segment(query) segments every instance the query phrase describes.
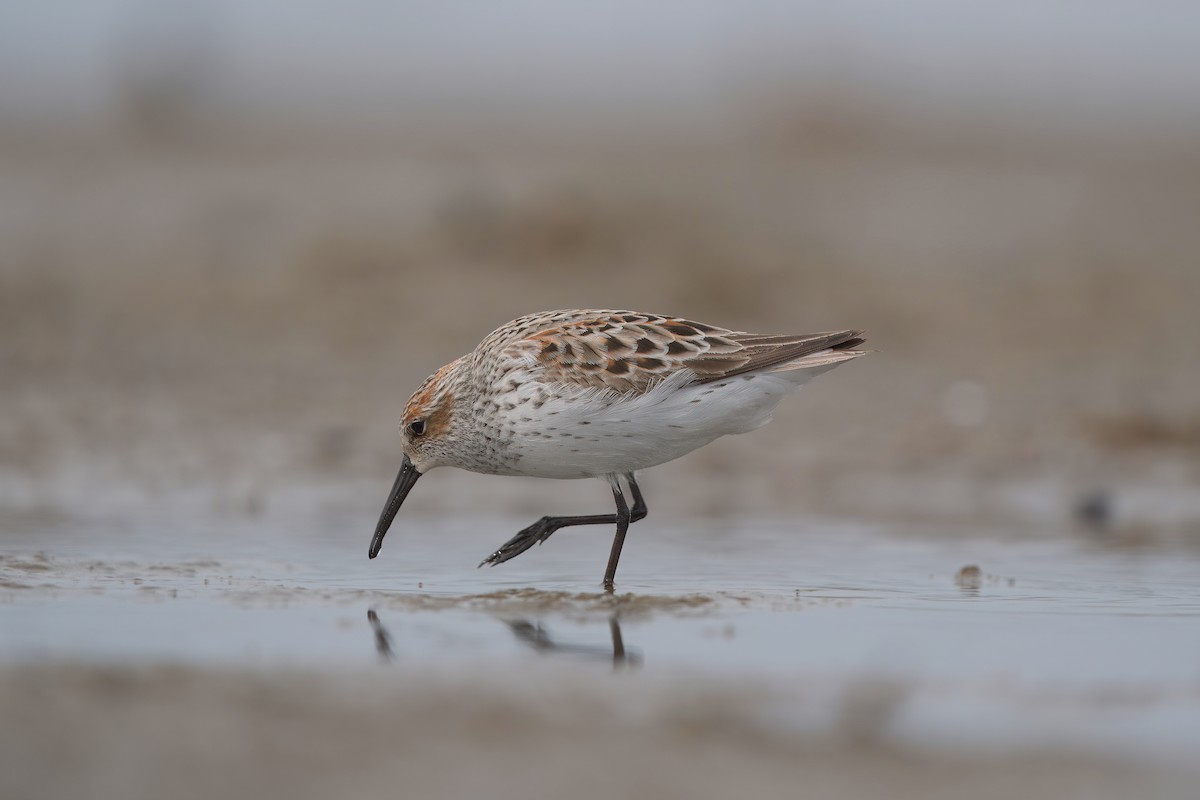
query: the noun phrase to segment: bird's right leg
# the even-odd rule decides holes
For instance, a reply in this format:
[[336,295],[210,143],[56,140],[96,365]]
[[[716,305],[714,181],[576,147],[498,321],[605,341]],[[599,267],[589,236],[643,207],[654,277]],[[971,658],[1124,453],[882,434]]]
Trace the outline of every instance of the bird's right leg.
[[[545,516],[521,531],[480,563],[480,567],[486,564],[494,566],[509,560],[524,552],[534,545],[543,542],[559,529],[572,526],[606,524],[621,524],[621,519],[618,514],[601,514],[597,515],[563,516]],[[634,502],[633,507],[626,511],[627,524],[641,520],[647,516],[648,508],[633,474],[628,472],[624,476],[629,486]],[[613,492],[619,511],[625,501],[619,485],[614,481]]]

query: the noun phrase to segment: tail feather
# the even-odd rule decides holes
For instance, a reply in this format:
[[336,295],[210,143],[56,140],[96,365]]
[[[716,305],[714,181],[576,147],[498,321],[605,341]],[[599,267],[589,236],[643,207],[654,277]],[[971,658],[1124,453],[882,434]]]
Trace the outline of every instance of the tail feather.
[[775,373],[797,372],[803,374],[802,382],[825,372],[842,363],[875,351],[856,348],[865,342],[864,330],[843,331],[845,339],[822,350],[809,353],[781,363],[769,371]]
[[854,350],[831,349],[804,356],[782,364],[769,371],[776,373],[781,372],[801,371],[811,376],[822,373],[841,363],[854,359],[872,352],[868,350]]
[[835,353],[843,355],[833,364],[865,353],[851,349],[864,341],[863,330],[844,330],[823,333],[794,335],[772,335],[741,333],[725,334],[726,338],[738,346],[739,350],[714,357],[704,355],[688,365],[694,369],[702,362],[707,367],[695,382],[707,383],[746,373],[784,371],[821,366],[820,362],[806,362],[805,359]]

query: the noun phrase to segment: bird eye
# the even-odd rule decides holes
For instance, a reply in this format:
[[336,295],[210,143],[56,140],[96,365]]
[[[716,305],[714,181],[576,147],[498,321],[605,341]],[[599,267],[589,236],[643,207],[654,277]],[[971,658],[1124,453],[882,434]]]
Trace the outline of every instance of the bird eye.
[[426,428],[426,421],[423,419],[417,419],[408,424],[408,428],[411,434],[418,437],[424,435]]

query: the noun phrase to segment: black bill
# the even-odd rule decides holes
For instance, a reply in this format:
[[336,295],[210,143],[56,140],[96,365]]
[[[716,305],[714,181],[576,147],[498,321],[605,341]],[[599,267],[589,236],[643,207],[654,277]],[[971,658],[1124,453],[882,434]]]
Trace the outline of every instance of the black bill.
[[401,467],[377,525],[368,553],[370,559],[374,559],[381,549],[383,540],[394,518],[404,501],[407,495],[422,474],[416,470],[409,458],[405,456]]

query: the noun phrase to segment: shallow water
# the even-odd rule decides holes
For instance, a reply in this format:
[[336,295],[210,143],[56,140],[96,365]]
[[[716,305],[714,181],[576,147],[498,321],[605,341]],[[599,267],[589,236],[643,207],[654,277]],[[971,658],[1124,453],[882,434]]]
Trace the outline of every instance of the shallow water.
[[[659,520],[633,527],[613,596],[598,591],[611,533],[604,529],[567,529],[517,559],[495,568],[475,569],[479,561],[527,520],[489,518],[406,519],[391,533],[378,560],[365,558],[370,526],[340,526],[315,517],[181,521],[177,516],[72,520],[7,519],[5,552],[0,557],[0,660],[5,663],[176,664],[204,667],[448,668],[502,675],[533,661],[565,676],[589,669],[635,671],[649,681],[680,676],[776,687],[781,693],[772,724],[817,731],[841,724],[849,697],[864,695],[886,710],[887,735],[911,743],[959,749],[1050,744],[1182,762],[1200,746],[1200,564],[1193,553],[1114,549],[1073,537],[997,531],[988,536],[843,524],[816,519],[679,524]],[[804,703],[785,701],[800,686],[807,692]]]

